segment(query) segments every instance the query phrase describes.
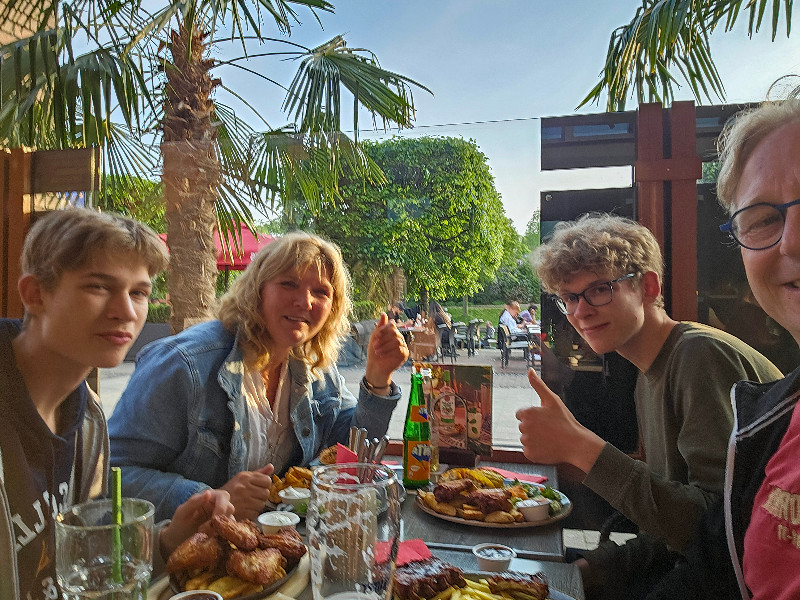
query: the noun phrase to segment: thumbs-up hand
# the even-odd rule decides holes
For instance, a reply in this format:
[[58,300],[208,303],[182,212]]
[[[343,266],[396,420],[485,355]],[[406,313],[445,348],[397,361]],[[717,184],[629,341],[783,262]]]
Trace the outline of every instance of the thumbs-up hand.
[[588,473],[596,460],[605,443],[601,438],[580,424],[556,394],[552,392],[531,367],[528,372],[529,382],[541,400],[541,406],[521,409],[515,414],[519,424],[524,455],[531,461],[546,464],[569,463]]
[[255,520],[259,514],[263,512],[267,501],[272,483],[271,475],[274,471],[273,464],[268,464],[260,469],[252,471],[243,471],[238,473],[219,489],[227,491],[230,495],[230,501],[235,507],[234,516],[238,519],[250,519]]

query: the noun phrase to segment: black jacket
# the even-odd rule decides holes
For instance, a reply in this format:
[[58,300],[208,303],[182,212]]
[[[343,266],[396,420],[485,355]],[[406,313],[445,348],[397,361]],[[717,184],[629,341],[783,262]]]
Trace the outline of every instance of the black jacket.
[[766,465],[777,449],[789,425],[794,408],[800,396],[800,367],[781,380],[766,384],[740,382],[734,386],[732,393],[735,415],[734,429],[729,446],[723,498],[708,509],[698,528],[686,553],[686,561],[679,564],[648,597],[648,600],[700,599],[704,600],[738,598],[748,600],[751,596],[744,582],[742,563],[745,532],[749,524],[755,497],[764,479]]

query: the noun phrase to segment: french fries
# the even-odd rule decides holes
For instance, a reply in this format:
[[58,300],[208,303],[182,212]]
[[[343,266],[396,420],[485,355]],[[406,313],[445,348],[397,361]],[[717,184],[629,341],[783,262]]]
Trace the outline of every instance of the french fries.
[[282,501],[279,495],[280,491],[289,487],[302,488],[310,488],[312,476],[312,470],[307,468],[291,466],[282,480],[277,474],[272,476],[273,482],[269,492],[268,500],[274,504],[278,504]]
[[210,584],[207,589],[218,593],[222,596],[223,600],[228,600],[242,596],[258,592],[262,590],[263,586],[247,582],[233,576],[226,575],[217,579]]
[[462,588],[451,586],[428,600],[534,600],[533,596],[528,595],[523,592],[512,592],[492,593],[485,579],[480,579],[477,581],[466,579],[466,586]]

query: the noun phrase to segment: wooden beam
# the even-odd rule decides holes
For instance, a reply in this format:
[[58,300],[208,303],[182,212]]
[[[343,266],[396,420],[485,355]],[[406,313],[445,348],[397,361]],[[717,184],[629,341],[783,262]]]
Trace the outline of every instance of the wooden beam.
[[698,229],[697,216],[697,181],[702,175],[702,162],[697,153],[695,108],[692,101],[673,102],[669,112],[669,119],[672,161],[677,165],[672,178],[670,211],[671,215],[671,242],[669,267],[671,272],[671,317],[680,320],[697,320],[697,233]]
[[664,216],[664,186],[663,181],[648,179],[640,180],[640,171],[647,170],[646,163],[664,160],[662,110],[661,105],[656,103],[642,104],[638,110],[637,127],[637,158],[634,168],[634,180],[638,184],[637,205],[637,220],[653,232],[663,252],[665,248]]
[[3,309],[3,316],[9,318],[20,318],[24,316],[24,308],[17,292],[17,282],[21,274],[21,270],[19,262],[24,241],[30,222],[31,201],[30,190],[30,153],[20,149],[12,149],[8,158],[7,200],[3,212],[4,248],[6,267],[4,278],[4,287],[5,301]]

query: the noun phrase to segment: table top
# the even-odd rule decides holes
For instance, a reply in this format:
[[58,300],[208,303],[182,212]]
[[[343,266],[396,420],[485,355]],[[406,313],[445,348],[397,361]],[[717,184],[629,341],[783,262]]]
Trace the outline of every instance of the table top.
[[[500,542],[515,549],[520,558],[547,561],[564,561],[564,550],[562,521],[536,527],[526,527],[518,529],[502,528],[472,527],[466,524],[450,522],[424,512],[415,506],[415,495],[411,491],[402,506],[403,532],[403,539],[423,539],[430,548],[448,549],[462,547],[470,548],[476,544],[490,542]],[[538,474],[548,477],[547,484],[557,489],[558,483],[556,470],[554,466],[526,464],[513,464],[481,461],[480,467],[496,467],[519,473]]]
[[[465,524],[449,522],[425,513],[415,506],[415,494],[410,492],[402,507],[402,539],[423,539],[434,555],[468,573],[478,573],[476,560],[470,549],[475,545],[486,542],[500,542],[515,549],[518,556],[512,563],[510,569],[525,572],[543,572],[550,585],[570,598],[584,600],[581,577],[578,569],[575,565],[563,563],[564,549],[561,521],[539,527],[528,527],[517,530],[474,527]],[[514,464],[482,461],[480,466],[500,468],[519,473],[546,475],[548,485],[558,489],[557,471],[554,466],[526,464]],[[298,600],[311,600],[310,586],[296,596]],[[298,528],[305,535],[304,521]],[[158,594],[152,594],[152,598],[162,600]]]

